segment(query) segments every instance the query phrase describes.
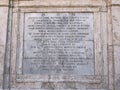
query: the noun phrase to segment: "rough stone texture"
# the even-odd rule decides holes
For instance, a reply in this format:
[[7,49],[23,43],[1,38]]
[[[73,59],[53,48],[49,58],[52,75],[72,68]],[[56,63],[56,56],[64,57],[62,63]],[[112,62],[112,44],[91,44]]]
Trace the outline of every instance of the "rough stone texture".
[[115,64],[114,62],[115,66],[115,76],[116,90],[119,90],[120,88],[120,7],[119,6],[116,6],[112,7],[112,15],[113,25],[113,29],[114,35],[113,33],[114,39],[114,56]]
[[9,4],[8,0],[1,0],[0,2],[0,6],[5,7],[3,6],[8,6]]
[[7,18],[8,8],[6,7],[0,7],[0,88],[2,88],[2,85],[3,81],[2,83],[3,79],[3,73],[4,61],[5,49],[6,37],[7,23]]
[[112,0],[112,4],[116,5],[120,5],[120,0]]
[[48,0],[40,1],[42,0],[33,0],[29,1],[29,4],[28,1],[24,0],[26,1],[20,0],[19,5],[20,6],[26,6],[24,7],[29,6],[102,6],[100,5],[104,6],[105,5],[105,1],[99,0],[85,0],[87,1],[81,0],[58,0],[60,1],[56,0],[52,0],[52,2],[51,2]]
[[[50,0],[14,0],[14,4],[12,5],[15,7],[10,7],[13,9],[11,16],[13,15],[13,18],[11,19],[12,25],[12,33],[11,35],[12,39],[10,40],[11,44],[11,48],[10,53],[11,51],[10,76],[10,80],[12,80],[8,83],[10,84],[11,90],[64,90],[120,90],[120,0]],[[57,76],[49,76],[43,75],[45,76],[37,75],[22,75],[22,52],[23,46],[22,48],[23,41],[24,19],[24,13],[26,12],[32,12],[36,13],[45,12],[90,12],[94,13],[94,24],[95,56],[95,76],[83,76],[79,81],[81,82],[76,82],[72,76],[66,77],[61,78]],[[3,84],[4,58],[5,54],[6,38],[7,25],[8,5],[8,1],[10,0],[0,0],[0,89],[2,89]],[[7,82],[4,82],[5,83],[7,84]],[[7,86],[6,89],[8,89]]]

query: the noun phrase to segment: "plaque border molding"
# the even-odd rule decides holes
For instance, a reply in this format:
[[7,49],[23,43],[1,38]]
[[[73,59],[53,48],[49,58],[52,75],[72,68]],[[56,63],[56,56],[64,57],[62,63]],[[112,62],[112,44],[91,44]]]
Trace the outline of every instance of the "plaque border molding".
[[[32,9],[23,9],[19,10],[17,18],[15,18],[17,21],[18,26],[17,28],[18,32],[17,37],[17,54],[18,54],[16,58],[17,62],[16,60],[16,81],[19,82],[27,82],[44,81],[55,82],[70,81],[74,81],[90,83],[100,83],[102,79],[103,73],[103,69],[102,65],[103,65],[102,57],[101,52],[102,54],[102,49],[101,45],[102,42],[100,38],[101,38],[101,25],[100,27],[101,20],[101,16],[100,12],[99,12],[95,10],[99,10],[98,8],[90,9],[86,9],[84,8],[83,10],[79,8],[65,8],[47,9],[49,8],[45,9],[41,8],[39,10],[35,11],[34,10],[32,11],[30,10]],[[22,52],[23,48],[23,38],[24,22],[23,24],[24,20],[24,14],[26,13],[30,13],[34,11],[34,14],[35,13],[48,12],[48,13],[51,12],[64,12],[69,13],[67,12],[86,13],[93,13],[93,17],[94,17],[93,23],[94,27],[93,26],[94,32],[93,30],[94,35],[95,57],[95,75],[88,75],[80,76],[80,78],[69,75],[70,76],[62,76],[62,78],[57,76],[39,75],[22,75],[22,56],[23,50]],[[99,21],[99,25],[98,23]]]

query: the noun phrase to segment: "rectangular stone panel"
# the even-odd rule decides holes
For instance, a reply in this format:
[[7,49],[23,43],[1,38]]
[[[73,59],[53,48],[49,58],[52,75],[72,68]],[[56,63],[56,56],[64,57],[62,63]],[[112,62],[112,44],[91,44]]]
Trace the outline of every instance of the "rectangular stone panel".
[[23,55],[23,74],[29,74],[56,75],[94,75],[94,48],[93,29],[93,13],[25,13],[25,17],[24,36]]
[[29,3],[28,0],[24,0],[23,2],[23,0],[19,0],[19,5],[20,7],[24,6],[28,7],[27,6],[31,7],[30,6],[38,7],[43,6],[102,6],[106,5],[106,2],[101,0],[85,0],[87,1],[81,0],[53,0],[50,2],[49,0],[45,0],[41,2],[40,0],[29,0]]
[[0,0],[0,6],[5,6],[9,5],[9,0]]

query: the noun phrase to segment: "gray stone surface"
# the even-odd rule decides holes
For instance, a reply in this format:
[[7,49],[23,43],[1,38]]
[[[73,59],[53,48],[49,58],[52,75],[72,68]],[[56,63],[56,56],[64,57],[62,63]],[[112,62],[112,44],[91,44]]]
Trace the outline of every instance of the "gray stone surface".
[[24,52],[23,59],[23,74],[51,74],[49,75],[55,74],[62,75],[66,74],[77,75],[94,75],[94,49],[93,30],[93,14],[91,13],[26,13],[25,16],[25,20],[24,39],[24,49],[23,54]]

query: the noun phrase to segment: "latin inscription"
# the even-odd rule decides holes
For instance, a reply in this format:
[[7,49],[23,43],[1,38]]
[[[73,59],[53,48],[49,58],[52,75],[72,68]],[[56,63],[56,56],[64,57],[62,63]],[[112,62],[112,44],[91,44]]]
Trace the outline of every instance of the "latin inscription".
[[25,22],[24,37],[23,64],[23,74],[52,74],[50,75],[58,74],[62,74],[83,75],[93,75],[94,73],[94,50],[93,27],[93,14],[91,13],[26,13],[25,16]]

